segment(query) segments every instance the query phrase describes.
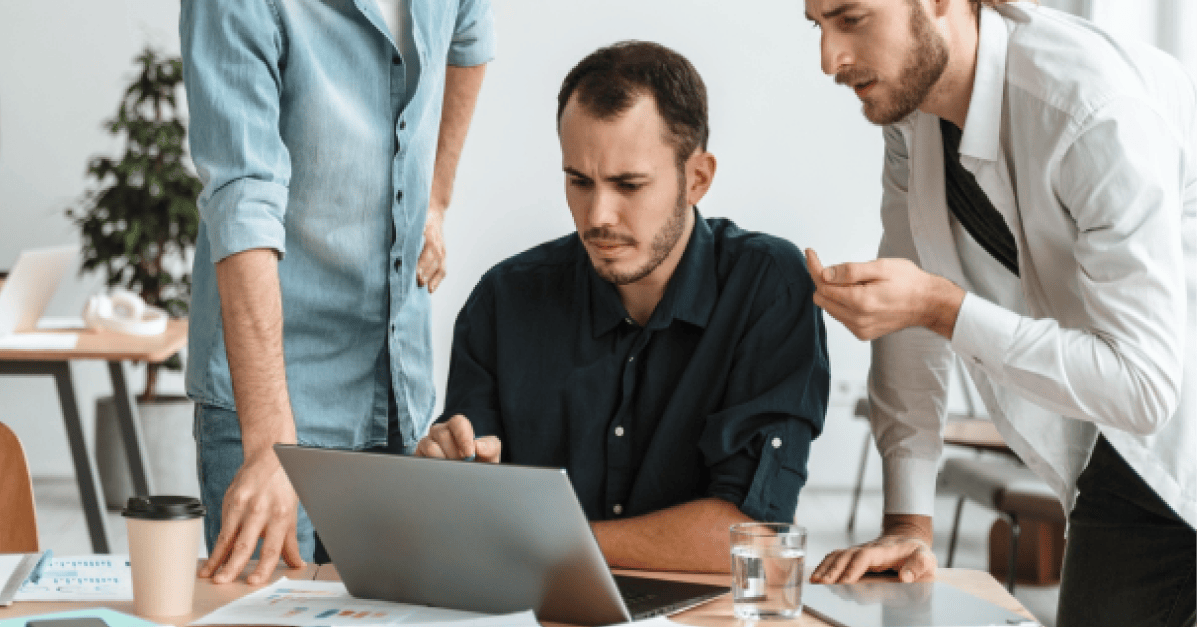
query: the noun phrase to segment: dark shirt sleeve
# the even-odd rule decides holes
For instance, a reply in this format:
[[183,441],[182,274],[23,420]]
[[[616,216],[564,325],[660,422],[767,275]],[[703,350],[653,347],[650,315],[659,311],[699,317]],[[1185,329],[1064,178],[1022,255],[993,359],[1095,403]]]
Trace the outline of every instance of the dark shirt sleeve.
[[[470,420],[477,437],[495,435],[504,442],[505,438],[499,418],[499,396],[496,374],[497,356],[494,272],[489,272],[481,280],[459,313],[455,324],[444,410],[437,422],[444,422],[457,414],[463,414]],[[505,446],[502,450],[502,461],[507,461],[507,451]]]
[[811,442],[821,431],[828,401],[830,373],[822,313],[812,302],[813,284],[806,273],[775,292],[780,295],[765,308],[749,304],[753,317],[736,348],[721,410],[709,416],[699,445],[712,474],[707,495],[731,502],[749,517],[759,521],[792,522],[799,493],[807,478],[807,464]]

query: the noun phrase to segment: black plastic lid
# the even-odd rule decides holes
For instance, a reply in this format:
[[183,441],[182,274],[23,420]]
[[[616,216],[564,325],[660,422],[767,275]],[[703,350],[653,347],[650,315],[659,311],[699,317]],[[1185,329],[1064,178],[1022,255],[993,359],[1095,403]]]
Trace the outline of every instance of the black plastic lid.
[[203,517],[207,509],[195,497],[175,496],[151,496],[149,497],[131,497],[122,513],[124,517],[152,520],[183,520]]

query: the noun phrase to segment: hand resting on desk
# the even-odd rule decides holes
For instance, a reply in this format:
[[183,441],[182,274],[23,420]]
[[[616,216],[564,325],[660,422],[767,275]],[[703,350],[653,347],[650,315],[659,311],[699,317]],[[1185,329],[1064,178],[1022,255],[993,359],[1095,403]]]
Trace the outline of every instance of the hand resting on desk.
[[415,451],[415,456],[458,460],[472,458],[477,461],[491,463],[499,463],[502,443],[495,435],[476,439],[472,425],[465,415],[454,415],[448,422],[433,425],[430,429],[429,434],[419,442]]

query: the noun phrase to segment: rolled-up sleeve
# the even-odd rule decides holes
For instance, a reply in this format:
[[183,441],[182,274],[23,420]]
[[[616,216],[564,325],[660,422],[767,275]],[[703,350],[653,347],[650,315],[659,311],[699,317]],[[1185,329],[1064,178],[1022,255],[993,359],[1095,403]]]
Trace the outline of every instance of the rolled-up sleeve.
[[712,476],[706,494],[733,503],[746,515],[758,521],[789,522],[793,520],[800,490],[807,480],[807,465],[811,442],[822,430],[828,400],[830,373],[823,316],[812,300],[812,284],[805,272],[803,279],[793,282],[775,302],[763,310],[738,343],[728,381],[724,408],[708,417],[699,445]]
[[268,0],[184,0],[181,7],[180,30],[185,83],[191,120],[189,138],[191,155],[204,186],[197,205],[208,232],[214,262],[247,249],[270,248],[282,255],[285,251],[284,219],[291,171],[290,156],[279,132],[279,105],[287,39],[276,6]]
[[495,55],[494,15],[491,0],[460,0],[455,28],[447,58],[447,64],[460,67],[472,67],[491,61]]

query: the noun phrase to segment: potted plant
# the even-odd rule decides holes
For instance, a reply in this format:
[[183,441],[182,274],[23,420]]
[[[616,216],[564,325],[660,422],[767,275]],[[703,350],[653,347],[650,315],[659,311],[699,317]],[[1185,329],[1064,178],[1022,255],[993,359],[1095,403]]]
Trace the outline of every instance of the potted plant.
[[[174,317],[186,316],[190,297],[190,253],[194,249],[199,223],[196,201],[203,185],[190,169],[186,149],[186,126],[178,102],[182,80],[182,61],[177,57],[166,57],[148,46],[134,59],[138,71],[124,93],[115,116],[103,123],[109,134],[124,138],[124,153],[118,157],[96,156],[88,164],[87,175],[94,185],[67,214],[82,234],[82,272],[104,271],[108,288],[120,287],[139,295],[147,304],[164,309]],[[178,354],[163,364],[147,364],[145,386],[137,399],[152,481],[158,493],[193,493],[195,482],[194,445],[191,440],[192,405],[184,396],[162,397],[156,392],[160,368],[181,369],[182,361]],[[120,507],[132,492],[122,444],[117,429],[112,398],[97,401],[97,459],[108,505]]]

